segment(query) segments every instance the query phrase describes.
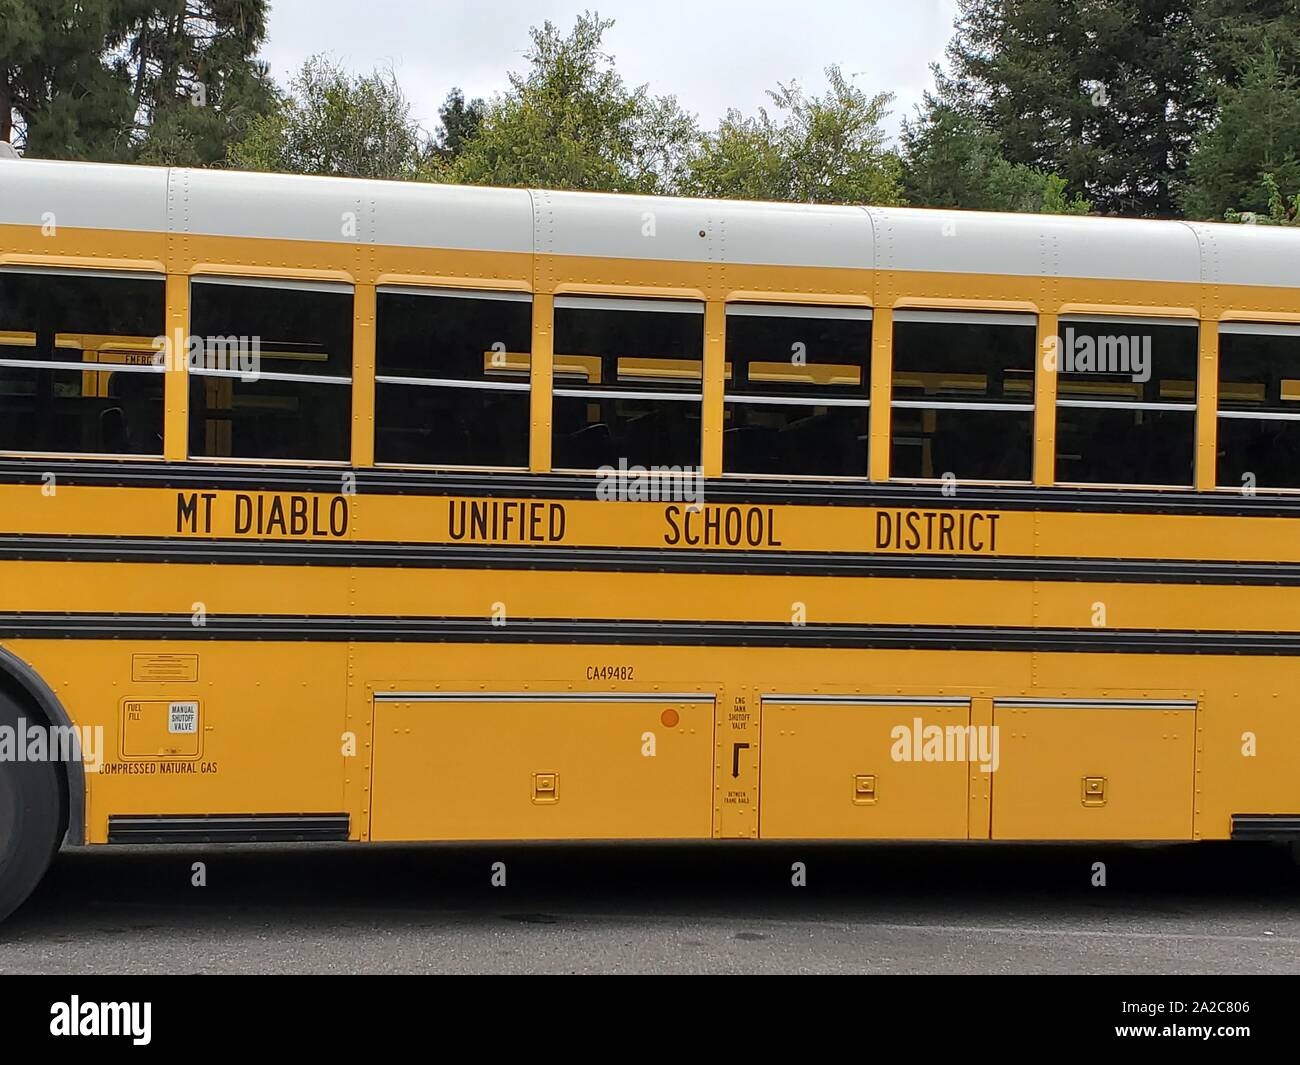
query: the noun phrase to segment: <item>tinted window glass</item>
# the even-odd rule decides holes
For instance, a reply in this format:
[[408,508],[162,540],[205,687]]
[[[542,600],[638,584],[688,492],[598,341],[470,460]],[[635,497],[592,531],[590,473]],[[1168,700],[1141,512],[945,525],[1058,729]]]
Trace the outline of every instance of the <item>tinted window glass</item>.
[[938,479],[949,473],[958,480],[988,480],[1009,481],[1028,480],[1032,469],[1033,411],[974,410],[936,407],[932,408],[895,408],[892,412],[891,470],[894,477],[908,479]]
[[726,473],[866,477],[869,422],[871,334],[870,311],[857,308],[829,308],[743,304],[727,307],[723,462]]
[[345,461],[349,456],[350,389],[335,384],[310,381],[260,379],[249,383],[235,378],[192,374],[190,380],[191,426],[190,447],[192,455],[265,459]]
[[703,321],[702,304],[646,300],[557,299],[555,314],[553,465],[557,468],[594,469],[604,465],[698,465],[700,460],[700,412],[702,381]]
[[1066,319],[1061,319],[1056,356],[1058,402],[1056,440],[1056,478],[1059,482],[1187,487],[1194,483],[1196,376],[1199,332],[1195,324],[1143,319]]
[[1021,324],[1007,324],[990,314],[991,323],[896,320],[894,326],[892,383],[894,400],[936,399],[971,402],[1012,402],[1032,404],[1036,335],[1031,319]]
[[16,451],[159,455],[163,452],[163,375],[155,364],[160,355],[154,340],[165,332],[164,281],[160,279],[49,272],[0,271],[0,449]]
[[1195,443],[1195,411],[1129,409],[1118,406],[1111,408],[1073,408],[1062,405],[1058,408],[1057,427],[1056,480],[1063,482],[1133,485],[1190,486],[1193,482]]
[[1060,324],[1057,387],[1058,399],[1161,403],[1194,403],[1198,340],[1198,331],[1194,326],[1125,321],[1085,321],[1064,319]]
[[530,424],[531,298],[517,295],[429,290],[379,292],[378,303],[376,414],[376,459],[386,463],[527,467]]
[[1227,332],[1232,326],[1224,324],[1219,339],[1219,407],[1221,411],[1263,412],[1300,414],[1300,329],[1294,334],[1252,334]]
[[891,435],[891,476],[902,479],[935,479],[1025,481],[1031,480],[1036,326],[1033,316],[992,313],[969,315],[943,312],[901,311],[896,314],[893,336]]
[[522,296],[475,293],[454,294],[438,290],[420,291],[379,291],[377,317],[377,374],[384,376],[481,382],[510,381],[527,383],[530,366],[531,334],[531,298]]
[[1217,484],[1225,487],[1300,488],[1300,420],[1291,420],[1220,418],[1218,422],[1218,447]]
[[196,280],[191,287],[191,332],[204,343],[198,366],[191,359],[190,450],[195,456],[340,461],[350,458],[352,334],[352,292],[338,287],[277,283],[251,284]]
[[1300,326],[1256,323],[1222,323],[1219,332],[1219,396],[1217,484],[1228,487],[1300,488]]

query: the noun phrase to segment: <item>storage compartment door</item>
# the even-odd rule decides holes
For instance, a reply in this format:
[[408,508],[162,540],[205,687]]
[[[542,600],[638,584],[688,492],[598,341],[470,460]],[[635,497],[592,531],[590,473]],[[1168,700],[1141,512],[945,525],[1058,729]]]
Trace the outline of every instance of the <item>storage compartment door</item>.
[[765,696],[762,705],[760,792],[760,837],[778,839],[964,839],[968,837],[968,797],[971,763],[970,700],[963,698],[899,698],[860,696],[780,696]]
[[376,695],[371,830],[373,840],[608,839],[699,839],[712,835],[712,802],[714,695],[611,695],[585,697],[571,693],[395,693]]
[[992,837],[999,840],[1188,840],[1193,832],[1196,705],[1195,701],[1000,699],[994,701],[994,720],[1000,735],[1000,766],[994,775]]

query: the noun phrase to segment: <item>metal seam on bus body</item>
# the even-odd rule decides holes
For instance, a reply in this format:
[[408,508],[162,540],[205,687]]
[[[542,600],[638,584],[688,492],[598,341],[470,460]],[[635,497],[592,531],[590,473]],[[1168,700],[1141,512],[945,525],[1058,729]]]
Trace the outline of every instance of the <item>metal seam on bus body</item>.
[[[60,485],[186,489],[336,492],[340,470],[355,475],[357,495],[471,496],[579,501],[597,499],[598,474],[527,474],[462,472],[432,468],[358,468],[340,464],[326,469],[295,464],[267,465],[200,460],[182,468],[145,457],[112,456],[122,461],[115,465],[52,455],[37,468],[27,459],[0,457],[0,484],[40,485],[46,472],[56,476]],[[865,507],[939,507],[956,510],[985,509],[1030,512],[1219,515],[1300,518],[1300,492],[1270,494],[1262,488],[1252,497],[1238,491],[1204,492],[1177,488],[1053,487],[959,483],[960,493],[945,497],[940,482],[922,483],[871,481],[764,480],[730,475],[705,481],[704,495],[708,501],[747,504]]]
[[980,556],[827,552],[602,548],[598,547],[482,545],[370,541],[196,539],[191,537],[69,536],[56,534],[0,535],[0,561],[55,561],[77,563],[162,563],[346,568],[532,570],[557,572],[676,573],[876,578],[885,579],[921,578],[970,580],[1290,587],[1300,585],[1300,564],[1180,559],[1124,559],[1063,556]]
[[772,622],[662,621],[619,619],[512,618],[507,626],[497,626],[487,617],[286,615],[207,615],[203,625],[195,626],[192,614],[118,614],[31,612],[0,614],[0,640],[63,638],[216,641],[517,644],[769,647],[795,647],[1081,653],[1146,654],[1292,655],[1300,653],[1300,632],[1046,628],[994,626],[877,625],[853,623],[810,623],[800,626]]

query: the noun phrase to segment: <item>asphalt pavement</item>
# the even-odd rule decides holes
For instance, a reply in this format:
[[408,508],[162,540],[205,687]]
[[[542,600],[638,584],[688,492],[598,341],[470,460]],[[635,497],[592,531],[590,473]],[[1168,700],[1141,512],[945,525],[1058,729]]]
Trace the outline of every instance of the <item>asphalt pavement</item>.
[[[1300,875],[1282,850],[1266,845],[741,844],[273,845],[236,847],[100,848],[64,850],[36,895],[0,929],[0,973],[1300,973]],[[1095,886],[1098,862],[1104,866],[1106,886]]]

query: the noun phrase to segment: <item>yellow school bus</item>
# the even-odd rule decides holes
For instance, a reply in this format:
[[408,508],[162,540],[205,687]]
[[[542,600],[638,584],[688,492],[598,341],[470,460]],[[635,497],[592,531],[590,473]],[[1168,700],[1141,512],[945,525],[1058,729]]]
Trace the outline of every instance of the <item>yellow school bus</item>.
[[280,840],[1171,840],[1300,838],[1300,715],[1292,687],[1300,646],[1300,232],[1154,221],[704,201],[19,160],[0,161],[0,716],[0,912],[21,903],[59,845]]

